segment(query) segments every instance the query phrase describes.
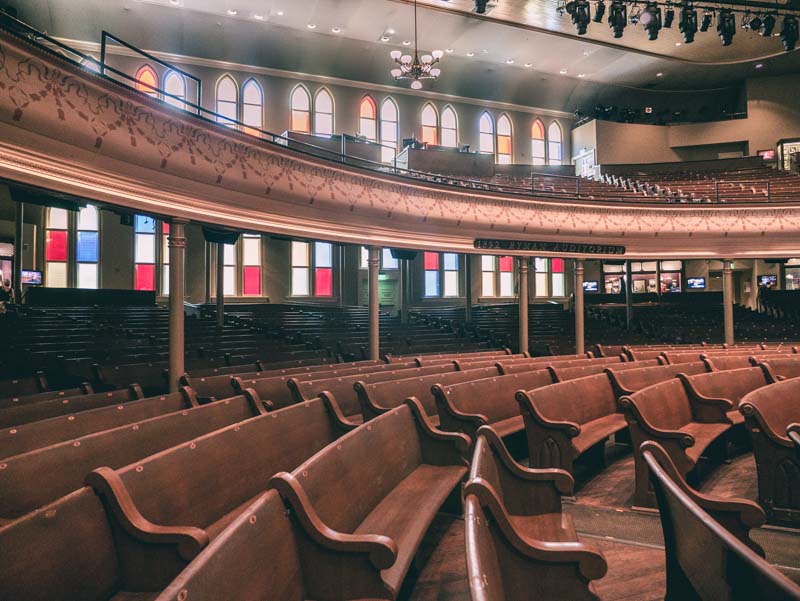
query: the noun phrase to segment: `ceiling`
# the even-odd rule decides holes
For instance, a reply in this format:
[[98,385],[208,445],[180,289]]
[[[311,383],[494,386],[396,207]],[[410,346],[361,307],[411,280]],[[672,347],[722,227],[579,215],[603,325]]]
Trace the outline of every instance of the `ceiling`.
[[[554,0],[500,0],[486,19],[470,12],[473,0],[419,0],[419,50],[445,49],[440,80],[426,84],[426,89],[446,94],[570,112],[580,109],[589,113],[596,104],[685,107],[737,102],[744,78],[800,71],[800,51],[784,53],[779,41],[738,30],[732,47],[724,49],[715,33],[699,34],[691,49],[675,46],[677,28],[662,34],[657,42],[648,42],[641,27],[628,26],[621,45],[612,40],[606,24],[591,24],[588,36],[578,37],[568,17],[558,17]],[[97,42],[104,29],[141,48],[149,50],[392,86],[390,50],[411,48],[402,42],[413,42],[413,6],[406,0],[19,0],[12,2],[22,19],[52,35],[68,39]]]

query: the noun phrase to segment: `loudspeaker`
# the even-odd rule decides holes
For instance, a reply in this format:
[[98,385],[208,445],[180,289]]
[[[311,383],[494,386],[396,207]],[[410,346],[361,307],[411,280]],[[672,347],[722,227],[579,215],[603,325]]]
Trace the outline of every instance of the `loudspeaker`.
[[401,260],[414,260],[419,252],[417,251],[402,249],[390,249],[391,256],[396,259]]
[[134,214],[124,213],[119,215],[120,219],[120,224],[124,226],[128,226],[132,227],[134,224]]
[[216,229],[204,226],[203,229],[203,233],[206,241],[215,243],[228,244],[235,244],[238,240],[239,236],[239,232],[233,231]]

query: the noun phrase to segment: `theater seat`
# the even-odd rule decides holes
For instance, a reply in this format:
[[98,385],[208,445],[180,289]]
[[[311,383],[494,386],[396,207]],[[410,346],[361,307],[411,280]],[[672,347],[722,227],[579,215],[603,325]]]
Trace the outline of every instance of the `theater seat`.
[[573,439],[572,443],[576,448],[581,453],[608,437],[610,431],[619,431],[627,427],[624,415],[620,413],[614,413],[581,425],[581,430],[580,435]]

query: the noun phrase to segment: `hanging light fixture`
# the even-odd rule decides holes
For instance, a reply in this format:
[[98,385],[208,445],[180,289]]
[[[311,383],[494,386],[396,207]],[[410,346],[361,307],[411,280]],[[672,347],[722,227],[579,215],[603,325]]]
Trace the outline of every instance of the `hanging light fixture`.
[[419,90],[423,87],[422,80],[428,79],[435,80],[441,74],[441,70],[436,66],[444,54],[441,50],[434,50],[429,54],[425,54],[420,57],[418,50],[417,25],[417,2],[414,0],[414,42],[415,48],[413,57],[398,50],[394,50],[389,54],[397,66],[389,71],[396,81],[409,80],[411,89]]

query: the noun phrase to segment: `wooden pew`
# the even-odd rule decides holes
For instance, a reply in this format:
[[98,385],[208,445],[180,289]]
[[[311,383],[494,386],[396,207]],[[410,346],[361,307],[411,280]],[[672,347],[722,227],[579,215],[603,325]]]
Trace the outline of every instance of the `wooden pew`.
[[456,353],[438,353],[411,355],[396,355],[387,354],[385,357],[388,363],[404,362],[417,359],[421,360],[430,361],[440,359],[452,360],[457,359],[482,358],[499,357],[513,354],[510,349],[505,348],[498,350]]
[[766,359],[762,358],[760,361],[761,364],[765,364],[772,374],[778,378],[788,379],[800,377],[800,358],[777,358],[771,357]]
[[766,512],[770,523],[793,527],[800,527],[800,458],[788,432],[790,425],[800,422],[800,378],[793,378],[754,390],[741,399],[738,408],[744,418],[754,452],[758,477],[759,502]]
[[[744,424],[744,419],[738,408],[740,402],[743,397],[754,390],[776,381],[766,368],[761,366],[691,375],[681,373],[677,376],[683,381],[692,402],[695,414],[703,418],[702,414],[710,404],[716,403],[727,409],[726,415],[733,425]],[[716,415],[715,408],[711,415]]]
[[[641,450],[658,502],[666,550],[667,593],[665,598],[677,600],[690,599],[702,601],[731,601],[757,599],[765,601],[800,601],[800,588],[767,562],[745,542],[749,540],[748,530],[763,521],[763,513],[753,504],[744,500],[716,499],[701,495],[690,488],[670,458],[670,454],[655,442],[645,442]],[[727,521],[722,524],[714,515],[727,515]]]
[[[727,399],[707,397],[693,394],[685,377],[672,379],[650,386],[632,394],[622,396],[619,401],[629,426],[634,447],[635,475],[634,506],[653,507],[655,499],[648,487],[647,470],[639,449],[645,440],[654,440],[664,447],[684,478],[692,470],[708,447],[727,432],[734,425],[728,415],[733,403]],[[768,383],[768,374],[760,368],[745,368],[744,370],[732,370],[718,373],[721,377],[717,383],[736,382],[741,386],[738,395],[753,389],[754,385],[762,386]],[[731,386],[727,386],[728,393],[735,389]],[[750,373],[736,374],[740,371],[745,371]]]
[[[86,480],[101,497],[113,519],[118,553],[132,562],[143,576],[167,585],[186,564],[167,560],[164,566],[158,550],[160,528],[182,527],[193,531],[193,541],[181,557],[190,561],[209,541],[214,539],[266,490],[270,478],[277,472],[292,469],[353,428],[320,398],[223,428],[168,449],[116,470],[105,467],[94,470]],[[354,475],[362,470],[353,470]]]
[[48,384],[46,376],[43,371],[37,371],[34,375],[27,377],[4,380],[0,380],[0,398],[18,397],[48,391]]
[[68,398],[88,394],[92,394],[94,391],[88,382],[84,382],[78,387],[66,389],[42,392],[20,396],[9,397],[0,399],[0,409],[8,407],[26,405],[38,402],[61,398]]
[[665,351],[661,354],[668,364],[677,364],[697,361],[706,358],[713,360],[718,358],[722,360],[729,359],[734,361],[738,358],[745,360],[754,355],[767,357],[768,356],[791,356],[792,350],[788,348],[783,350],[738,349],[715,351],[682,351]]
[[57,398],[28,405],[9,407],[0,410],[0,428],[7,428],[67,414],[130,401],[145,398],[142,389],[136,384],[131,384],[128,388],[124,389],[78,396],[70,398]]
[[[396,599],[422,539],[436,514],[448,499],[460,500],[460,485],[467,472],[466,454],[469,442],[465,435],[435,431],[417,401],[409,400],[404,404],[370,421],[326,448],[298,467],[294,472],[277,474],[271,482],[291,508],[291,516],[303,529],[302,549],[305,559],[313,567],[314,579],[322,598],[330,598],[331,593],[349,598],[371,598]],[[366,554],[359,564],[346,562],[353,551]]]
[[629,395],[657,383],[676,376],[680,373],[691,375],[703,373],[711,371],[707,365],[702,362],[697,362],[678,365],[667,365],[634,369],[621,370],[615,367],[608,370],[608,375],[618,399],[624,395]]
[[643,361],[635,362],[614,363],[610,365],[605,363],[594,363],[569,367],[563,367],[557,364],[548,366],[547,369],[551,371],[555,382],[560,382],[579,378],[604,372],[607,368],[616,371],[623,371],[659,366],[660,364],[656,359]]
[[434,385],[432,391],[436,401],[440,419],[440,429],[448,431],[464,432],[474,442],[479,426],[490,425],[503,438],[524,431],[524,423],[515,398],[515,392],[521,389],[528,390],[553,384],[553,376],[547,368],[521,373],[507,375],[447,386]]
[[518,464],[508,453],[499,436],[489,427],[483,426],[479,430],[468,481],[465,490],[466,558],[472,601],[588,600],[599,601],[590,581],[605,576],[607,566],[603,554],[579,541],[570,516],[562,512],[561,497],[572,493],[573,479],[567,472],[557,469],[529,469]]
[[168,367],[166,363],[138,363],[134,364],[110,365],[92,364],[94,386],[99,390],[111,390],[124,389],[134,382],[139,383],[145,396],[157,396],[169,390]]
[[249,394],[230,398],[207,405],[152,418],[70,440],[4,459],[5,468],[0,471],[0,522],[13,520],[83,486],[85,476],[98,467],[120,468],[132,462],[210,432],[267,413],[260,400]]
[[184,387],[179,392],[124,403],[55,417],[0,430],[0,458],[12,456],[68,440],[149,418],[198,406],[192,390]]
[[519,373],[533,369],[544,369],[550,366],[561,368],[593,366],[604,365],[602,366],[616,365],[627,361],[621,356],[615,357],[593,359],[559,359],[558,357],[550,358],[536,358],[525,360],[520,360],[509,362],[501,361],[497,363],[504,374],[510,374]]
[[361,411],[365,422],[402,404],[407,398],[414,397],[420,402],[431,422],[438,427],[439,423],[439,417],[431,386],[437,384],[444,386],[491,377],[499,375],[498,367],[494,366],[480,368],[399,379],[385,382],[367,383],[362,380],[358,381],[353,385],[361,407]]

